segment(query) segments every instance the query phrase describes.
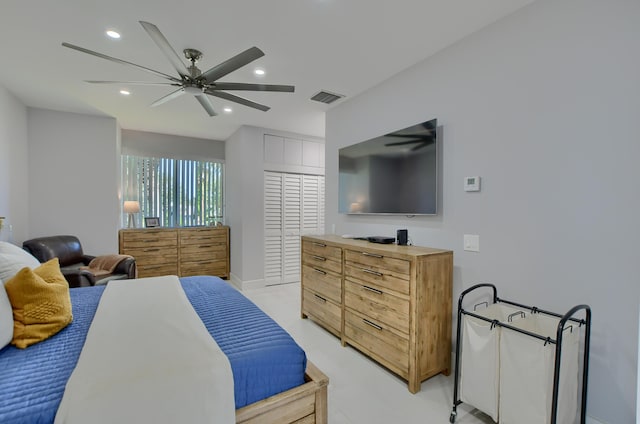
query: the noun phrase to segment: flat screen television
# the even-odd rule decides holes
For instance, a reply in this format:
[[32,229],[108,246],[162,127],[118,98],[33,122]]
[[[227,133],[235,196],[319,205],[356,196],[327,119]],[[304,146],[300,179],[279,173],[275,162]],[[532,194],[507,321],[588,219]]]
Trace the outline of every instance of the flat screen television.
[[424,122],[346,147],[339,149],[339,212],[347,214],[386,214],[409,215],[437,215],[438,159],[437,118]]

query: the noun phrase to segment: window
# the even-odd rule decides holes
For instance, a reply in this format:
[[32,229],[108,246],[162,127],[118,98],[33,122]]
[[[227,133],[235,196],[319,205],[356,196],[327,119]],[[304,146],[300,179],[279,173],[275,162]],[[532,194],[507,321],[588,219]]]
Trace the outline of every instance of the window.
[[139,200],[142,217],[159,217],[161,226],[172,227],[210,225],[223,220],[223,185],[224,167],[223,163],[202,161],[122,155],[122,186],[125,200]]

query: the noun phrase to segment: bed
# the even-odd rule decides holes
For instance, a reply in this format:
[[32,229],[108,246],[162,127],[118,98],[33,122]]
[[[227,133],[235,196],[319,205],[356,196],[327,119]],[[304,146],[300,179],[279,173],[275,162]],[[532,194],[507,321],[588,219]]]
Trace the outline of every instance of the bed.
[[[237,423],[327,423],[327,392],[328,378],[307,360],[304,352],[287,333],[250,301],[224,281],[216,277],[182,277],[181,284],[188,299],[211,335],[229,360],[233,374]],[[8,346],[0,351],[0,422],[5,424],[38,423],[52,423],[64,392],[66,383],[74,369],[104,288],[98,287],[70,289],[74,319],[72,323],[53,337],[23,350]]]

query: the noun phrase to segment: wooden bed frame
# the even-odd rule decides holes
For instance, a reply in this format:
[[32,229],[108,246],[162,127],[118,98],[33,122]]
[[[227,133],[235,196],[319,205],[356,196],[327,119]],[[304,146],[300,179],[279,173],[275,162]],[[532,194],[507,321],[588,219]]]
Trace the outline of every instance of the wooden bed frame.
[[236,412],[236,424],[327,424],[328,420],[327,407],[327,395],[328,377],[308,360],[305,375],[306,382],[302,385],[239,409]]

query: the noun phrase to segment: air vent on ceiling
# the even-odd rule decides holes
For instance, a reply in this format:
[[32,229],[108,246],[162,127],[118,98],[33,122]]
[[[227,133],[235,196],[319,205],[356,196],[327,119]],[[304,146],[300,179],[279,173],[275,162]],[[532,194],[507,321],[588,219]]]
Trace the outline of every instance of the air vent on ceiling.
[[322,90],[311,97],[311,100],[313,100],[324,103],[329,104],[330,104],[339,99],[344,97],[344,95],[337,94]]

